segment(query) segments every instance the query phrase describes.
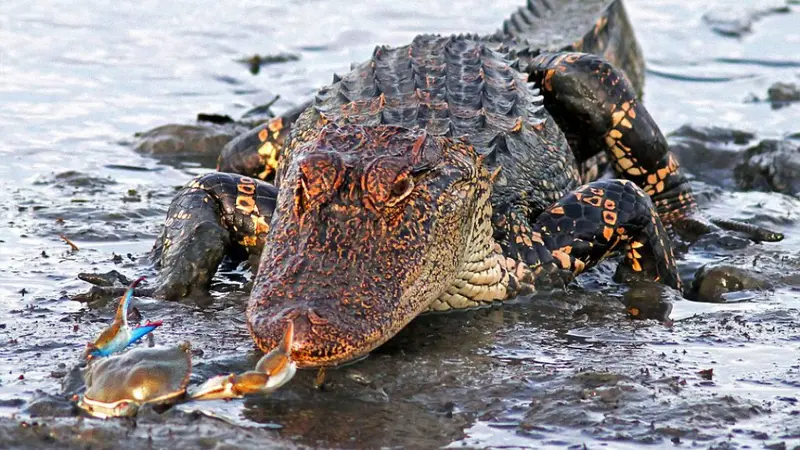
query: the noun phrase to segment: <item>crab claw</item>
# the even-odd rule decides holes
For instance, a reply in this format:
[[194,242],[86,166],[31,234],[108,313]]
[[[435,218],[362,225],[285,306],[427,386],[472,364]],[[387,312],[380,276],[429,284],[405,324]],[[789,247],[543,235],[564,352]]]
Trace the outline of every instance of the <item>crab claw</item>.
[[294,336],[294,325],[289,321],[283,338],[279,346],[262,357],[256,365],[255,370],[242,373],[217,376],[210,379],[190,393],[190,399],[197,400],[230,399],[243,397],[247,395],[264,395],[272,392],[287,383],[294,375],[296,371],[296,364],[290,359],[290,351]]
[[121,351],[136,342],[162,324],[162,321],[150,322],[150,321],[138,327],[131,329],[128,324],[127,317],[131,299],[135,288],[146,277],[140,277],[131,283],[121,300],[114,319],[110,327],[103,331],[99,337],[92,343],[87,346],[86,356],[90,359],[100,357],[105,357]]

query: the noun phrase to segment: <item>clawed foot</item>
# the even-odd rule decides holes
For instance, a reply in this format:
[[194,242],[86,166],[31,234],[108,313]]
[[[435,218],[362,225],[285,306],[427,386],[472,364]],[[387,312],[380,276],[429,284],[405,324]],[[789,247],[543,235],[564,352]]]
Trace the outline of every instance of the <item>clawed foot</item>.
[[[111,271],[103,274],[87,273],[80,273],[77,277],[92,284],[91,288],[87,291],[72,295],[72,300],[93,305],[106,303],[125,294],[128,289],[125,285],[129,283],[128,278],[115,271]],[[212,302],[213,298],[206,288],[196,287],[192,291],[182,290],[174,291],[185,284],[174,284],[172,279],[165,280],[161,276],[155,281],[148,284],[142,283],[137,286],[135,290],[137,296],[173,300],[190,300],[197,305],[205,305]],[[173,295],[169,292],[179,292]]]

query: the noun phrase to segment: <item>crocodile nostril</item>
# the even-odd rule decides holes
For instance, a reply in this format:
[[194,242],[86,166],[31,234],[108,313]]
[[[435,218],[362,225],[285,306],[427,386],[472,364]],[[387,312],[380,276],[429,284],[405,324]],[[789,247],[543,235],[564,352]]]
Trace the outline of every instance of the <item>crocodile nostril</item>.
[[313,339],[312,335],[314,327],[329,323],[312,309],[308,308],[296,308],[286,312],[280,320],[284,322],[291,322],[294,327],[294,335],[292,348],[297,348],[303,345],[304,342],[310,339]]
[[317,313],[314,309],[309,308],[307,311],[307,316],[309,321],[314,325],[324,325],[328,323],[328,320],[323,317]]
[[303,341],[310,332],[313,323],[309,320],[306,309],[293,309],[286,312],[281,319],[282,322],[291,322],[294,327],[294,336],[292,346],[293,347],[298,343]]
[[293,338],[289,347],[293,355],[319,351],[327,345],[326,333],[321,327],[327,326],[330,322],[313,309],[305,307],[291,309],[285,312],[279,320],[285,323],[291,322],[293,325]]

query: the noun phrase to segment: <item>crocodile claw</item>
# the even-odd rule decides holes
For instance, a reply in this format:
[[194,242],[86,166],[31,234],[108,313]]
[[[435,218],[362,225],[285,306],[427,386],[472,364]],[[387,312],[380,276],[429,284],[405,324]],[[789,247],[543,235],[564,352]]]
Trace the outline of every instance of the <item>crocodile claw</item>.
[[290,357],[290,351],[294,336],[294,328],[293,323],[289,322],[280,345],[262,357],[256,365],[255,370],[245,372],[241,374],[233,374],[217,376],[210,379],[190,393],[190,399],[197,400],[230,399],[243,397],[247,395],[262,395],[270,393],[287,383],[294,375],[297,367]]
[[104,330],[98,338],[92,343],[88,343],[86,354],[88,358],[105,357],[121,351],[136,342],[162,324],[161,320],[153,322],[149,321],[142,325],[132,328],[128,325],[127,317],[131,299],[135,288],[146,277],[140,277],[131,283],[120,301],[114,320],[109,328]]
[[784,239],[784,235],[781,233],[775,232],[768,229],[751,224],[727,219],[711,219],[711,222],[722,229],[735,232],[743,233],[750,239],[757,242],[778,242]]
[[784,235],[774,231],[748,223],[729,219],[711,218],[706,217],[700,214],[692,214],[675,222],[673,226],[680,234],[690,236],[694,238],[701,235],[714,232],[725,231],[740,233],[749,240],[756,242],[778,242],[784,239]]

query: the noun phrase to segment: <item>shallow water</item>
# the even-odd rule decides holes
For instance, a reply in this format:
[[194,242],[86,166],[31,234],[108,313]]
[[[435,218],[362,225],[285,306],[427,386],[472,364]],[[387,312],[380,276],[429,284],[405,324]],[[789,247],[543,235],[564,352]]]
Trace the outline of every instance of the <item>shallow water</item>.
[[[788,195],[715,190],[723,182],[695,174],[709,214],[755,221],[788,234],[785,242],[726,249],[705,239],[681,251],[681,273],[689,278],[700,265],[727,260],[756,269],[776,284],[773,290],[748,292],[736,302],[713,304],[676,300],[674,292],[647,287],[631,291],[674,299],[671,327],[655,321],[629,321],[619,300],[629,290],[610,281],[611,269],[605,265],[574,287],[573,292],[522,300],[491,310],[422,318],[365,361],[331,373],[325,391],[311,388],[312,373],[304,373],[267,400],[208,403],[203,408],[225,420],[199,418],[190,403],[161,415],[145,412],[136,421],[79,421],[74,418],[30,418],[39,410],[24,402],[60,392],[61,375],[110,318],[114,307],[76,303],[66,296],[87,289],[76,273],[116,269],[130,276],[148,271],[136,261],[151,247],[174,189],[205,169],[189,162],[173,167],[132,152],[133,134],[170,122],[190,123],[199,111],[236,116],[279,95],[278,112],[303,101],[336,73],[369,56],[375,44],[404,44],[420,32],[493,32],[519,1],[463,2],[391,2],[301,1],[266,7],[255,2],[141,2],[135,7],[101,0],[65,6],[59,1],[4,0],[0,8],[0,169],[0,284],[0,437],[10,446],[142,446],[205,447],[222,440],[234,445],[353,447],[404,446],[420,447],[505,446],[556,448],[585,444],[590,448],[637,448],[644,443],[671,448],[675,438],[686,446],[726,448],[800,445],[800,263],[799,202]],[[630,0],[625,3],[648,63],[645,100],[651,113],[667,133],[683,124],[724,126],[753,131],[760,139],[800,132],[800,103],[774,110],[769,103],[746,101],[752,94],[763,99],[774,81],[800,82],[800,7],[762,17],[740,38],[716,35],[701,18],[706,11],[725,7],[725,0],[703,2]],[[204,308],[139,298],[136,305],[148,319],[165,319],[156,341],[166,344],[189,338],[202,353],[195,356],[197,378],[250,367],[257,358],[241,318],[246,296],[225,278],[229,289]],[[266,66],[254,77],[237,58],[281,52],[298,54],[300,60]],[[66,234],[81,250],[72,253],[58,234]],[[714,368],[713,380],[703,380],[697,371]],[[49,426],[22,427],[20,420]]]

